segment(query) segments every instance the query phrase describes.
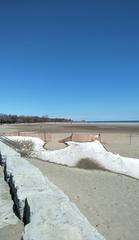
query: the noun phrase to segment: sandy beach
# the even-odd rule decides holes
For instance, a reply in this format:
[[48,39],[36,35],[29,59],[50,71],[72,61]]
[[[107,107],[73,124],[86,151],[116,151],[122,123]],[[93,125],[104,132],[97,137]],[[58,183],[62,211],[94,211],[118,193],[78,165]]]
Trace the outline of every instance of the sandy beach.
[[139,158],[139,123],[92,123],[88,124],[86,123],[36,123],[34,124],[8,124],[0,125],[0,135],[10,135],[33,136],[38,137],[42,139],[47,142],[48,149],[59,149],[65,147],[64,144],[58,143],[59,140],[68,136],[73,133],[90,134],[96,134],[100,133],[102,137],[106,142],[105,146],[108,150],[121,155],[129,157]]
[[[139,240],[139,184],[138,180],[132,179],[132,178],[104,171],[92,169],[87,169],[71,168],[41,161],[37,159],[29,159],[29,161],[40,169],[44,175],[45,175],[55,184],[63,190],[74,203],[78,206],[80,210],[87,218],[92,225],[97,228],[100,233],[108,240]],[[100,126],[77,124],[39,124],[29,125],[23,124],[25,125],[8,125],[0,126],[0,133],[11,133],[11,135],[17,132],[23,133],[27,132],[31,134],[34,132],[38,134],[44,133],[50,136],[46,145],[46,149],[59,149],[65,147],[62,143],[58,143],[59,139],[66,137],[72,132],[91,133],[95,134],[99,132],[106,141],[105,145],[107,149],[115,153],[118,153],[124,156],[129,156],[139,158],[139,125],[134,125],[132,126],[125,124],[113,126],[110,125]],[[0,230],[0,239],[4,240],[8,240],[10,235],[14,234],[13,239],[20,239],[20,234],[22,230],[22,224],[11,225]]]
[[82,213],[86,216],[90,223],[98,229],[100,233],[104,235],[108,240],[132,240],[130,239],[139,240],[139,230],[138,232],[139,224],[139,200],[139,184],[138,180],[133,179],[121,175],[99,170],[89,170],[70,168],[50,163],[44,162],[34,159],[30,159],[31,163],[38,167],[50,180],[64,191],[69,197],[79,208]]

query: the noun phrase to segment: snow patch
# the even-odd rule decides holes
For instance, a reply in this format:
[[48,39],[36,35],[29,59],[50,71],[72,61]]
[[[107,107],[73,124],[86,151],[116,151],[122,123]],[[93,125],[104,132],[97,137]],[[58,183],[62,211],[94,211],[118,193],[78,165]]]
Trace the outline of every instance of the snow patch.
[[43,146],[44,146],[45,142],[37,138],[29,137],[24,137],[18,136],[20,137],[8,137],[12,140],[19,141],[32,141],[33,144],[31,156],[32,157],[38,158],[45,161],[49,161],[55,163],[65,165],[72,167],[76,167],[82,159],[88,159],[96,164],[97,164],[103,168],[110,171],[122,174],[135,178],[139,179],[139,159],[123,157],[117,154],[113,154],[113,153],[107,151],[100,142],[96,140],[93,142],[86,142],[82,143],[78,142],[72,142],[70,141],[65,144],[69,145],[66,148],[58,150],[50,151],[52,150],[45,150]]

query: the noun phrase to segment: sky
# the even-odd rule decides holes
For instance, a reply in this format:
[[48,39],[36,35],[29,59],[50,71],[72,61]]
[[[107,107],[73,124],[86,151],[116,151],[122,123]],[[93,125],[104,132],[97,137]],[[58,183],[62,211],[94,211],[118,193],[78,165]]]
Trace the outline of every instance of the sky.
[[28,0],[0,0],[0,113],[24,115],[47,115],[51,117],[60,117],[71,118],[77,120],[139,120],[139,1],[135,0],[93,0]]

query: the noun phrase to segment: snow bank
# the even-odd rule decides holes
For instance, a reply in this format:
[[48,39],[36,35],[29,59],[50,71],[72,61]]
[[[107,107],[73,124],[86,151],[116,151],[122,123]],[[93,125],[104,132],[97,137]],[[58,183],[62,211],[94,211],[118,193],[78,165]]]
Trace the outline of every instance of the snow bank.
[[23,137],[19,136],[21,137],[9,137],[10,139],[18,141],[32,141],[33,143],[33,147],[32,151],[31,156],[32,157],[38,158],[42,160],[69,166],[73,167],[77,166],[80,162],[81,161],[86,159],[97,165],[97,164],[103,168],[110,171],[123,174],[131,177],[139,179],[139,159],[138,159],[123,157],[117,154],[113,154],[113,153],[107,151],[99,141],[79,143],[80,142],[67,142],[67,147],[63,149],[52,151],[43,149],[45,142],[37,138],[29,137]]

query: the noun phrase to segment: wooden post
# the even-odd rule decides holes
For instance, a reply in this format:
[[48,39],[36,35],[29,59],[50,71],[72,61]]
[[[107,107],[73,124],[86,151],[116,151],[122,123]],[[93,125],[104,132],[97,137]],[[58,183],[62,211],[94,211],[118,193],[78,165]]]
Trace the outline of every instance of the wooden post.
[[130,134],[129,137],[129,144],[131,145],[132,138],[132,134]]

